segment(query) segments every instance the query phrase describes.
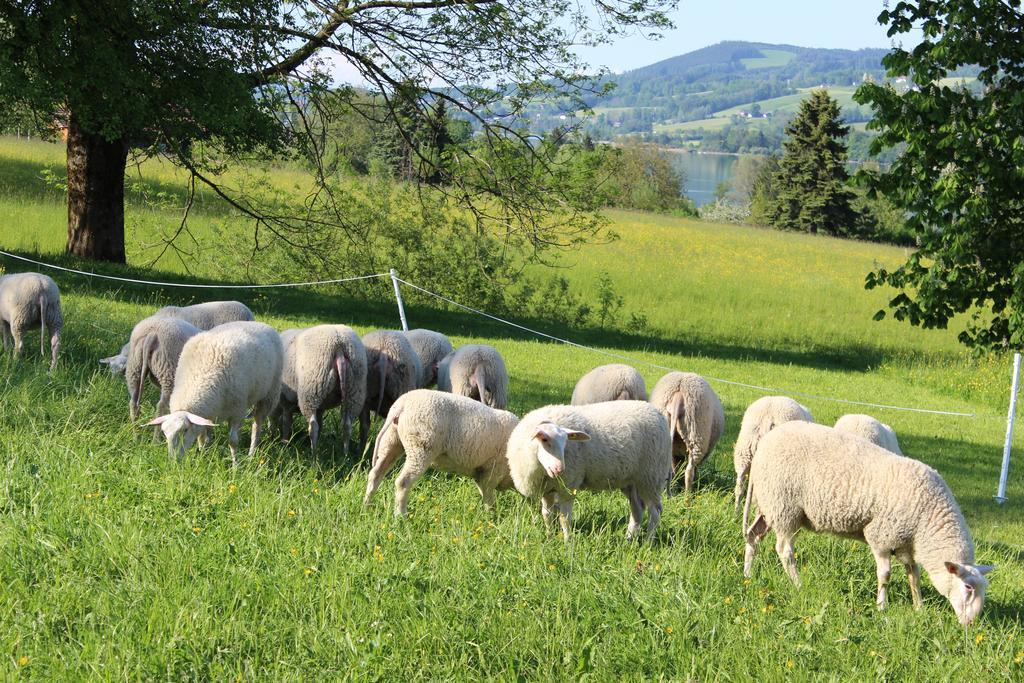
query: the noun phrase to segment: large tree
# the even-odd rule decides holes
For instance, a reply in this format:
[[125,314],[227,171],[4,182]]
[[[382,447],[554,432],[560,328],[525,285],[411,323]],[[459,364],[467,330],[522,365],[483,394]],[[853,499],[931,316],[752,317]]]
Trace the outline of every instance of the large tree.
[[838,103],[823,89],[817,89],[801,102],[797,115],[787,124],[784,151],[773,183],[775,191],[768,213],[769,222],[774,226],[782,229],[838,235],[848,234],[855,226],[858,217],[851,206],[853,196],[847,185],[849,178],[845,165],[847,152],[844,139],[849,129],[842,124]]
[[[285,239],[298,239],[310,219],[265,211],[242,197],[232,196],[216,183],[216,173],[227,160],[299,149],[312,163],[323,182],[327,102],[352,95],[352,89],[331,87],[331,65],[348,64],[383,102],[412,149],[416,149],[415,131],[403,131],[401,121],[430,120],[439,100],[477,122],[486,154],[466,152],[441,169],[452,194],[480,218],[496,220],[505,231],[525,231],[535,242],[552,243],[580,229],[572,204],[560,201],[558,184],[538,187],[534,166],[546,163],[519,126],[526,103],[541,95],[578,95],[586,85],[584,66],[572,51],[577,44],[602,42],[623,31],[668,26],[664,13],[676,0],[597,0],[589,7],[552,0],[309,0],[305,3],[270,0],[15,0],[0,4],[0,103],[29,107],[41,122],[66,125],[68,185],[68,251],[81,257],[124,262],[124,175],[129,151],[137,146],[172,158],[265,228]],[[306,205],[330,206],[329,192],[317,192]],[[499,102],[504,116],[492,113]]]
[[[895,48],[883,59],[890,77],[907,77],[913,86],[900,93],[892,84],[866,83],[859,88],[855,99],[874,108],[876,116],[869,127],[879,131],[873,150],[904,143],[907,148],[885,172],[864,174],[872,192],[882,193],[903,211],[907,225],[916,234],[919,248],[896,270],[881,268],[867,276],[868,288],[886,285],[902,290],[889,303],[895,317],[923,327],[944,328],[953,317],[969,311],[971,319],[959,340],[970,346],[1024,349],[1024,32],[1020,0],[922,0],[898,3],[878,16],[893,38],[919,27],[923,38],[913,49]],[[980,66],[978,91],[957,86],[944,79],[967,64]]]

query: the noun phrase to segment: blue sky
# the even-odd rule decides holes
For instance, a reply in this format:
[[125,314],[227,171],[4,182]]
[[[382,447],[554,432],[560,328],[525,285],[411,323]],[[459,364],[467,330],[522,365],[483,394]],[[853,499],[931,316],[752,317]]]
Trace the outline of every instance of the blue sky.
[[[891,47],[891,41],[886,35],[886,28],[876,23],[877,16],[884,8],[883,0],[679,0],[679,8],[671,15],[676,27],[655,42],[638,36],[622,38],[613,45],[580,49],[578,53],[594,66],[606,66],[617,72],[639,67],[726,40],[741,40],[771,43],[782,43],[810,47],[855,49],[865,47]],[[915,39],[903,37],[904,44],[912,44]]]

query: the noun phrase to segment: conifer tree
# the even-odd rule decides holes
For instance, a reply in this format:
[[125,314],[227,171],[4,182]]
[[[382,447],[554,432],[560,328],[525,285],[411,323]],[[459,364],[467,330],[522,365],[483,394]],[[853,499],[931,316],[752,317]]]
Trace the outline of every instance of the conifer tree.
[[854,230],[858,217],[851,205],[853,195],[846,185],[849,178],[845,165],[847,151],[844,139],[849,129],[841,123],[839,104],[824,90],[816,90],[800,104],[798,115],[786,126],[787,137],[774,184],[776,193],[767,209],[767,218],[772,226],[783,229],[835,235],[849,234]]

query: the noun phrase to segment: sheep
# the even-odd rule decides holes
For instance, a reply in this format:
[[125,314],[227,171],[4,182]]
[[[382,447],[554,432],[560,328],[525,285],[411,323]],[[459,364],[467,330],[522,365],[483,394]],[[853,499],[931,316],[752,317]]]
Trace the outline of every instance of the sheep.
[[432,465],[444,471],[471,477],[476,481],[485,509],[493,509],[496,489],[507,489],[513,486],[505,451],[508,438],[519,419],[513,413],[491,408],[473,399],[432,390],[418,389],[403,395],[394,403],[376,440],[364,501],[366,506],[383,478],[401,454],[405,453],[405,462],[395,482],[395,516],[406,516],[408,495],[415,481]]
[[13,345],[13,353],[16,358],[22,352],[24,336],[29,329],[39,325],[41,334],[40,345],[41,355],[45,355],[45,346],[48,330],[50,335],[51,356],[50,371],[54,370],[58,359],[63,321],[59,288],[51,277],[39,273],[25,272],[0,276],[0,321],[2,325],[3,345],[5,351]]
[[278,411],[283,439],[288,439],[296,406],[308,422],[311,449],[315,451],[324,410],[342,405],[343,449],[348,456],[353,418],[360,416],[366,396],[367,356],[362,341],[355,331],[344,325],[320,325],[303,330],[288,330],[280,334],[285,354],[282,374],[281,395]]
[[583,376],[576,384],[570,401],[571,405],[581,405],[616,400],[648,400],[644,379],[637,370],[630,366],[622,364],[609,364],[594,368]]
[[156,418],[147,424],[160,426],[166,437],[170,457],[182,458],[199,436],[201,447],[209,436],[207,428],[216,426],[213,420],[227,420],[229,424],[229,441],[233,466],[237,465],[238,432],[248,408],[252,407],[253,423],[249,456],[253,454],[259,442],[262,426],[279,402],[283,361],[283,348],[280,337],[273,328],[263,323],[244,321],[223,324],[194,336],[185,343],[180,356],[169,404],[170,413]]
[[360,415],[361,437],[360,453],[365,448],[366,436],[369,431],[371,410],[382,417],[386,417],[394,402],[403,394],[416,389],[420,374],[419,360],[409,341],[402,332],[390,330],[376,330],[363,336],[362,341],[366,352],[367,366],[367,387],[362,411]]
[[792,421],[814,422],[809,410],[793,399],[783,396],[765,396],[756,400],[748,406],[742,419],[740,430],[734,449],[734,467],[736,474],[736,484],[734,494],[734,512],[738,514],[745,489],[751,461],[761,439],[777,426]]
[[437,385],[439,390],[476,399],[493,408],[506,409],[508,400],[508,375],[501,354],[493,347],[488,345],[472,344],[463,346],[443,359],[438,368]]
[[438,364],[449,354],[453,352],[454,348],[448,337],[438,332],[426,329],[415,329],[404,332],[419,360],[421,370],[417,388],[426,388],[436,383]]
[[835,429],[860,436],[879,446],[899,455],[903,455],[894,430],[889,426],[868,415],[860,414],[848,414],[839,418],[834,426]]
[[[251,321],[255,319],[251,310],[241,302],[235,301],[213,301],[183,307],[171,306],[165,306],[156,311],[151,317],[168,317],[183,320],[204,331],[225,323],[240,321]],[[121,349],[118,354],[99,360],[101,364],[107,365],[111,374],[120,374],[124,372],[127,364],[131,344],[129,340]]]
[[664,414],[670,425],[670,432],[673,436],[673,473],[685,456],[687,461],[684,477],[684,487],[687,494],[691,493],[696,468],[713,450],[724,429],[724,413],[720,400],[707,381],[696,373],[670,372],[660,379],[651,393],[650,402]]
[[[775,530],[777,554],[794,584],[800,586],[792,540],[801,527],[865,541],[873,552],[877,567],[877,607],[885,609],[892,553],[906,567],[914,605],[921,608],[919,560],[938,591],[948,599],[963,626],[970,624],[982,610],[988,581],[985,576],[993,567],[974,565],[975,550],[971,534],[952,492],[937,472],[921,462],[896,455],[857,436],[807,422],[792,422],[779,426],[762,439],[753,458],[744,517],[746,547],[744,572],[749,578],[758,543],[769,530]],[[754,523],[748,527],[750,505],[757,503],[760,513]]]
[[133,330],[129,344],[128,358],[124,373],[129,395],[129,414],[132,421],[137,420],[139,413],[139,405],[147,377],[152,377],[161,390],[156,410],[157,417],[166,414],[173,388],[176,369],[182,349],[188,340],[200,332],[198,328],[185,321],[173,318],[149,317],[137,324]]
[[652,539],[658,526],[662,509],[661,496],[672,472],[672,440],[668,424],[659,410],[645,401],[615,401],[579,406],[552,405],[535,410],[523,417],[508,439],[507,456],[514,487],[523,495],[530,498],[541,497],[544,522],[549,523],[552,510],[558,511],[563,537],[569,540],[574,493],[577,489],[598,490],[619,489],[627,496],[631,510],[626,538],[633,539],[639,531],[646,506],[649,516],[646,535]]

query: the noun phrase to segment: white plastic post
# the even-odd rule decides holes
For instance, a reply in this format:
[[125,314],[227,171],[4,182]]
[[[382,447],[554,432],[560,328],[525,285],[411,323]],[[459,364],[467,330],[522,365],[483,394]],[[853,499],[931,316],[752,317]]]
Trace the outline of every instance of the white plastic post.
[[1007,427],[998,491],[995,500],[1000,504],[1006,502],[1006,492],[1012,440],[1018,391],[1019,375],[1021,363],[1021,354],[1015,352],[1011,385],[1011,392],[1007,423]]
[[401,294],[396,270],[392,267],[390,270],[390,275],[392,280],[397,303],[403,331],[408,331],[409,327],[408,326],[404,305]]

